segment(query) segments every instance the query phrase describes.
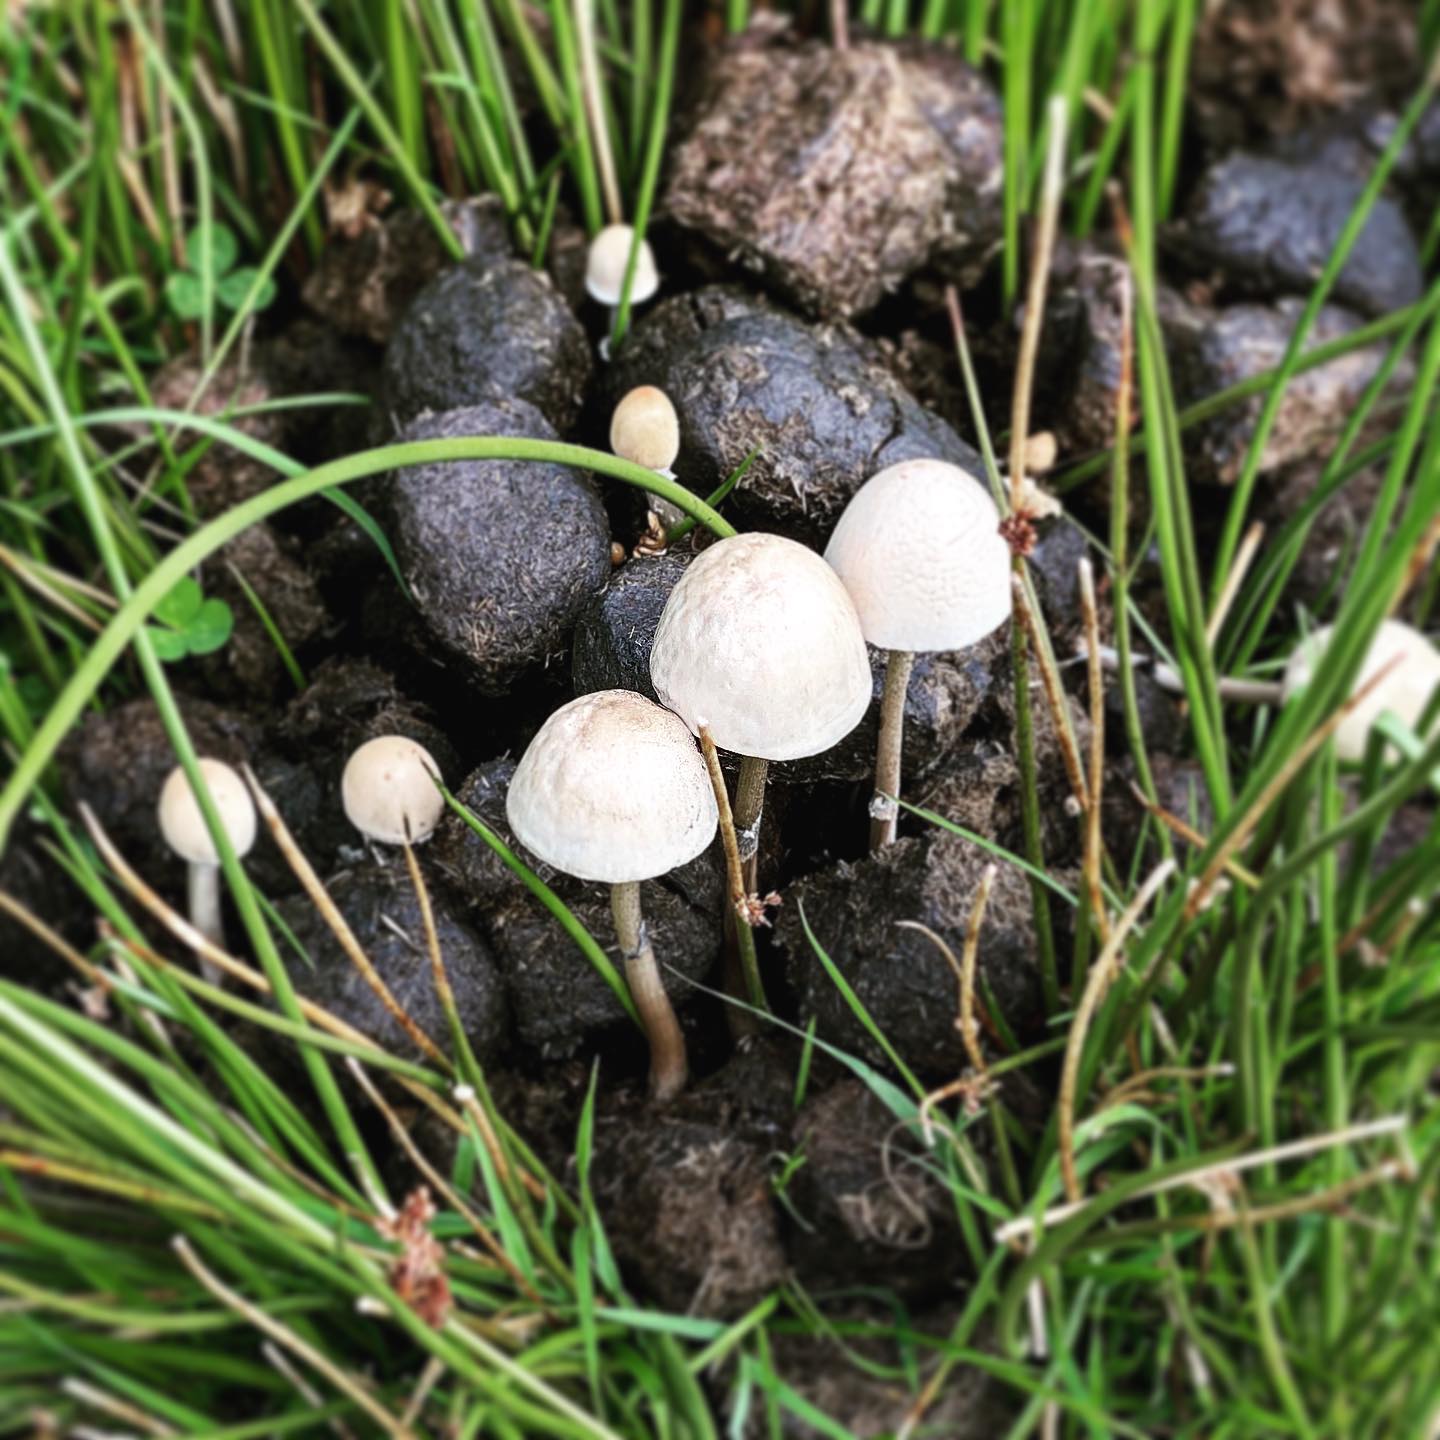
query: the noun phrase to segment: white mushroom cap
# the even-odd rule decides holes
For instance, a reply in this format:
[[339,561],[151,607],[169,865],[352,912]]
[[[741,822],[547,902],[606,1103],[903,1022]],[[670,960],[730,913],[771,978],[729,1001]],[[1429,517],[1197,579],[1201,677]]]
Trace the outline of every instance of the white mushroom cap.
[[1011,614],[1011,552],[999,531],[1000,515],[986,487],[957,466],[937,460],[919,459],[896,463],[871,477],[849,502],[830,539],[824,556],[841,578],[857,609],[866,640],[883,649],[916,652],[959,649],[973,644],[1001,625]]
[[[157,809],[158,822],[165,841],[178,856],[189,864],[219,865],[219,857],[197,800],[183,769],[177,766],[169,775],[162,787]],[[238,857],[244,857],[253,847],[257,831],[257,818],[253,800],[242,778],[232,767],[216,759],[201,757],[198,764],[225,831]]]
[[[620,303],[634,230],[630,225],[612,224],[600,230],[590,243],[587,256],[586,287],[592,298],[605,305],[615,306]],[[630,295],[632,303],[644,303],[659,290],[660,279],[653,252],[648,242],[641,238]]]
[[616,455],[651,470],[670,471],[680,450],[679,420],[673,404],[663,390],[649,385],[642,385],[631,390],[622,398],[613,413],[610,430],[610,446]]
[[400,736],[380,736],[364,743],[349,757],[342,776],[341,787],[343,807],[350,822],[368,838],[384,844],[420,843],[433,833],[444,811],[444,799],[435,782],[440,770],[430,753],[416,741]]
[[865,643],[854,606],[834,570],[806,546],[772,534],[753,533],[726,538],[709,547],[692,562],[672,591],[659,621],[650,658],[651,680],[662,703],[676,711],[695,732],[704,721],[718,747],[772,762],[800,758],[829,749],[859,723],[872,699],[872,677]]
[[[1385,710],[1395,713],[1412,731],[1416,729],[1431,695],[1440,682],[1440,652],[1418,631],[1401,621],[1383,620],[1367,652],[1351,691],[1352,695],[1398,654],[1400,661],[1342,721],[1335,734],[1336,752],[1342,760],[1363,760],[1370,728]],[[1283,680],[1283,693],[1286,700],[1308,684],[1332,636],[1334,627],[1324,627],[1305,639],[1288,660]]]
[[711,842],[718,824],[717,806],[708,771],[691,735],[675,715],[634,691],[610,690],[584,695],[564,705],[547,719],[523,754],[509,786],[506,807],[509,823],[519,841],[539,858],[580,879],[615,884],[655,878],[694,858]]

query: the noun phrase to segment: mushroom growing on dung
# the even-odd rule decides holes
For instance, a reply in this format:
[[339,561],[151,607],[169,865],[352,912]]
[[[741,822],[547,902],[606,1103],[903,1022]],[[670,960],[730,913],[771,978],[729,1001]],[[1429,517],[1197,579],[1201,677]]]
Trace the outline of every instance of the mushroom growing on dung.
[[[1346,761],[1363,761],[1371,728],[1384,711],[1392,712],[1410,729],[1417,732],[1430,699],[1440,682],[1440,653],[1422,633],[1402,621],[1384,620],[1378,628],[1351,689],[1352,695],[1365,686],[1383,667],[1393,666],[1341,721],[1334,735],[1337,756]],[[1310,681],[1332,637],[1333,625],[1316,631],[1301,642],[1287,663],[1282,683],[1283,697],[1286,702]]]
[[[679,421],[674,406],[664,391],[652,385],[640,385],[626,393],[613,412],[610,430],[610,446],[615,455],[674,480],[673,466],[680,450]],[[678,507],[661,497],[648,493],[648,502],[664,528],[668,529],[685,517]]]
[[641,911],[640,881],[657,878],[698,856],[709,844],[717,827],[717,808],[706,767],[684,722],[660,706],[633,691],[609,690],[585,695],[564,705],[546,720],[523,754],[508,788],[505,813],[517,839],[540,859],[579,879],[610,884],[613,916],[627,981],[651,1047],[650,1093],[657,1100],[670,1099],[685,1085],[687,1066],[684,1038],[667,996]]
[[795,541],[771,534],[749,533],[722,539],[702,552],[679,579],[662,612],[651,651],[650,674],[657,696],[695,732],[705,723],[716,745],[742,756],[733,809],[748,889],[754,889],[754,868],[768,762],[802,758],[829,749],[860,722],[871,699],[871,675],[865,643],[855,608],[836,574],[819,555]]
[[[588,248],[585,283],[589,296],[609,308],[610,320],[606,330],[613,329],[615,314],[621,302],[631,248],[635,238],[634,227],[618,223],[606,226],[595,235]],[[659,289],[660,279],[653,252],[648,242],[642,237],[639,241],[630,293],[631,304],[641,304],[653,297]],[[601,355],[607,355],[608,335],[607,343],[602,345]]]
[[906,692],[916,652],[959,649],[976,643],[1004,623],[1011,611],[1011,554],[1001,534],[998,511],[985,486],[957,466],[937,460],[919,459],[897,463],[877,473],[860,488],[840,517],[824,554],[855,604],[866,641],[888,651],[871,814],[871,848],[877,849],[895,840]]
[[[188,911],[191,922],[207,940],[220,947],[224,944],[220,888],[220,858],[198,802],[182,767],[174,768],[162,787],[157,809],[158,823],[166,843],[188,866]],[[252,848],[257,835],[257,819],[253,800],[241,776],[226,763],[209,757],[199,759],[198,766],[222,826],[237,857],[244,858]],[[219,978],[208,963],[203,966],[210,979]]]
[[342,803],[348,820],[370,840],[387,845],[417,844],[428,838],[438,825],[444,810],[444,799],[438,787],[439,769],[431,754],[417,742],[401,735],[380,736],[363,743],[348,759],[341,780]]

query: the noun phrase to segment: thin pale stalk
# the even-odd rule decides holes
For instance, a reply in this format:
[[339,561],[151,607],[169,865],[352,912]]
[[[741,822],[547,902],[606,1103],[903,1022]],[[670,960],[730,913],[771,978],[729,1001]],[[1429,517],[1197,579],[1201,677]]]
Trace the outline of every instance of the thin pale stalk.
[[764,797],[768,766],[765,760],[744,756],[740,762],[733,812],[741,861],[744,868],[744,887],[747,894],[757,890],[758,852],[760,829],[763,817]]
[[870,850],[877,851],[896,839],[899,809],[897,802],[901,785],[904,714],[909,681],[915,658],[912,651],[892,650],[887,653],[886,674],[882,699],[875,776],[875,790],[870,806]]

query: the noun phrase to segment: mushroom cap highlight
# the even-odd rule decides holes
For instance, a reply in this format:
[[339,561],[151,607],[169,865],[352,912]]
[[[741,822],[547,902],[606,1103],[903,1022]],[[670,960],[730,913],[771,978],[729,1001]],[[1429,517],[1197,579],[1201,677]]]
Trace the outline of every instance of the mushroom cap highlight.
[[[1402,621],[1386,620],[1381,623],[1363,661],[1351,693],[1357,691],[1398,654],[1399,662],[1342,721],[1334,734],[1336,752],[1341,759],[1355,761],[1363,760],[1371,727],[1384,711],[1392,711],[1410,728],[1416,731],[1431,694],[1440,683],[1440,653],[1423,634]],[[1319,629],[1302,641],[1288,660],[1283,679],[1283,694],[1286,701],[1308,684],[1333,634],[1333,625]]]
[[[591,241],[587,253],[586,288],[590,296],[602,304],[614,306],[620,303],[634,230],[629,224],[611,224],[599,231]],[[659,290],[660,278],[653,252],[648,242],[641,238],[630,295],[631,302],[638,304],[650,299]]]
[[617,405],[612,417],[610,432],[610,447],[616,455],[650,470],[670,471],[680,450],[679,420],[673,404],[663,390],[651,385],[641,385],[627,392]]
[[842,580],[855,605],[867,642],[888,650],[918,652],[959,649],[974,644],[1000,626],[1011,615],[1011,552],[999,531],[1000,515],[986,487],[958,466],[938,460],[918,459],[892,464],[871,477],[850,500],[829,541],[824,556]]
[[581,880],[617,884],[656,878],[699,855],[713,839],[718,823],[717,804],[707,769],[691,734],[677,716],[634,691],[606,690],[579,697],[554,712],[540,728],[517,765],[506,799],[507,820],[519,841],[540,859]]
[[872,679],[866,646],[854,605],[835,571],[819,555],[799,543],[773,534],[751,533],[722,539],[702,552],[689,566],[668,598],[656,631],[649,664],[656,695],[695,731],[704,722],[718,747],[769,761],[794,760],[829,749],[859,723],[872,699]]
[[444,799],[435,782],[441,771],[426,747],[407,737],[392,735],[373,738],[356,749],[347,762],[341,780],[342,803],[348,820],[369,839],[385,844],[419,843],[431,835],[439,823],[444,810]]
[[[168,776],[162,787],[157,808],[158,823],[166,843],[182,860],[195,865],[218,865],[220,860],[199,805],[183,769],[177,765]],[[252,798],[241,776],[231,766],[214,758],[202,757],[197,763],[236,855],[244,858],[253,847],[257,832],[257,816]]]

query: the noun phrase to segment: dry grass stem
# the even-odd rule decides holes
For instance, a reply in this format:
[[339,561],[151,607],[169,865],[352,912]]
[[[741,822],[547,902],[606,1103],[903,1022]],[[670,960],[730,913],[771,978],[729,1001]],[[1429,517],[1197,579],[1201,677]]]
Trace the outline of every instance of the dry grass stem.
[[[1232,1175],[1313,1155],[1336,1147],[1389,1136],[1402,1136],[1409,1123],[1406,1115],[1396,1114],[1325,1133],[1268,1147],[1178,1175],[1173,1175],[1138,1190],[1132,1198],[1136,1200],[1193,1186],[1202,1187],[1219,1176]],[[1082,1200],[1059,1205],[1046,1210],[1037,1220],[1028,1214],[997,1228],[994,1237],[997,1243],[1010,1244],[1025,1240],[1036,1228],[1049,1229],[1073,1217],[1083,1209],[1086,1202]]]
[[1295,751],[1266,785],[1241,818],[1234,831],[1221,844],[1200,877],[1186,903],[1185,916],[1190,920],[1203,909],[1217,880],[1231,859],[1246,845],[1266,813],[1296,775],[1346,718],[1402,660],[1398,654],[1381,667],[1325,720]]
[[1085,1037],[1094,1013],[1123,961],[1121,950],[1125,940],[1154,896],[1176,868],[1173,860],[1165,860],[1152,871],[1129,906],[1121,915],[1089,974],[1084,992],[1074,1014],[1067,1041],[1058,1102],[1057,1124],[1060,1167],[1067,1196],[1071,1202],[1079,1202],[1083,1193],[1075,1163],[1074,1135],[1076,1090]]
[[1012,576],[1013,605],[1031,639],[1067,777],[1076,803],[1082,813],[1089,809],[1088,789],[1060,677],[1049,647],[1042,638],[1040,618],[1031,606],[1022,575],[1018,573]]
[[1025,477],[1025,449],[1031,432],[1030,419],[1034,374],[1044,316],[1045,302],[1056,237],[1063,185],[1067,114],[1064,96],[1052,96],[1047,109],[1049,139],[1034,239],[1013,394],[1010,449],[1011,510],[1019,513]]
[[1205,637],[1207,646],[1213,649],[1236,597],[1257,555],[1265,534],[1265,525],[1257,520],[1247,529],[1206,626]]
[[[1205,849],[1210,842],[1202,833],[1183,819],[1149,799],[1139,787],[1132,782],[1130,788],[1137,802],[1143,806],[1150,815],[1179,837],[1196,848]],[[1259,877],[1237,860],[1232,859],[1227,862],[1226,872],[1251,889],[1257,889],[1261,883]]]
[[249,766],[245,765],[242,770],[262,818],[286,861],[348,958],[386,1010],[422,1053],[448,1073],[453,1069],[452,1062],[401,1005],[378,972],[288,829],[274,804]]
[[[269,995],[274,991],[267,977],[211,942],[149,887],[125,860],[87,805],[82,802],[79,807],[83,823],[105,862],[127,890],[174,937],[229,976],[261,994]],[[295,997],[301,1017],[321,1030],[375,1053],[380,1059],[389,1058],[384,1050],[367,1036],[297,992]],[[467,1128],[459,1115],[428,1087],[406,1076],[396,1075],[397,1082],[459,1134],[465,1134]],[[210,996],[216,988],[202,978],[159,956],[150,953],[148,961],[170,972],[179,983],[202,996]]]
[[471,1227],[487,1254],[529,1298],[540,1304],[540,1298],[479,1215],[449,1184],[418,1147],[409,1131],[355,1057],[347,1057],[346,1064],[357,1083],[384,1118],[393,1137],[426,1181]]
[[1104,780],[1104,679],[1099,657],[1099,623],[1092,566],[1087,556],[1078,561],[1079,589],[1083,621],[1087,638],[1089,705],[1091,728],[1089,755],[1089,794],[1091,801],[1085,812],[1082,870],[1097,931],[1103,944],[1109,938],[1110,926],[1101,883],[1102,841],[1100,825]]
[[200,1259],[185,1237],[176,1235],[171,1243],[182,1262],[199,1283],[229,1309],[240,1315],[282,1348],[299,1358],[324,1377],[342,1394],[351,1400],[395,1440],[414,1440],[412,1430],[403,1425],[354,1378],[335,1365],[326,1355],[222,1282]]

